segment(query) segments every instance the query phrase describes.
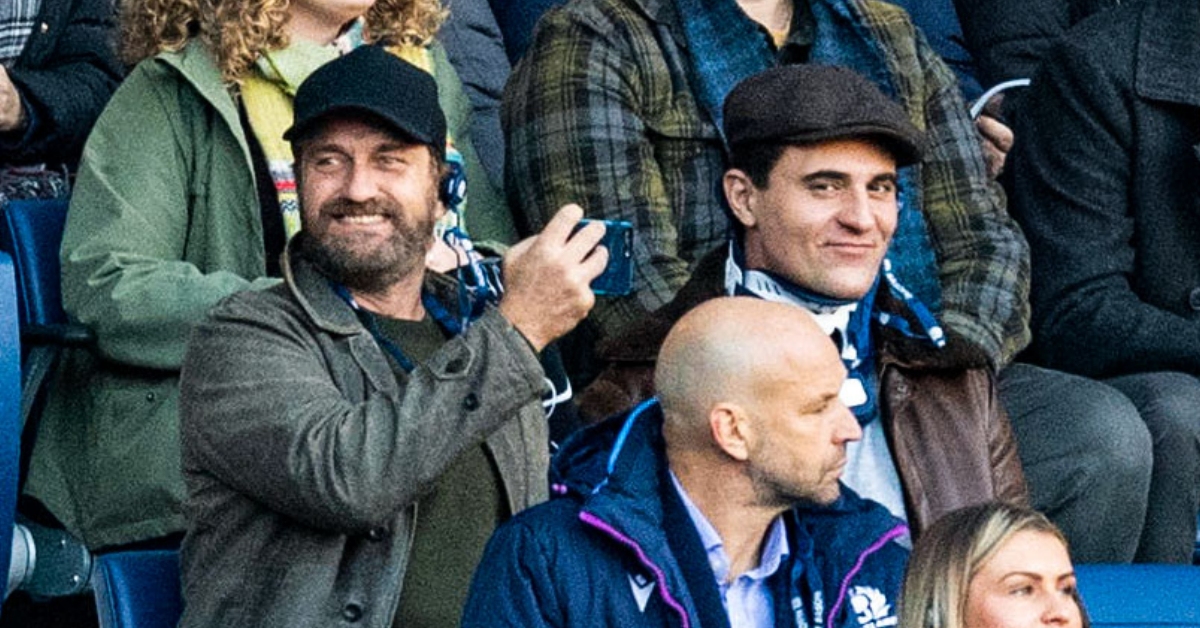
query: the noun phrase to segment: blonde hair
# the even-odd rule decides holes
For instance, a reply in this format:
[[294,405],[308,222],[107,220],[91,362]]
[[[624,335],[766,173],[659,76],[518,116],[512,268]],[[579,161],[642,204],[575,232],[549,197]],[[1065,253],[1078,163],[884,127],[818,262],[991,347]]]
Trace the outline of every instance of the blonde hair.
[[[198,37],[213,54],[224,80],[234,84],[241,79],[263,52],[286,47],[289,41],[285,27],[288,23],[291,0],[123,0],[122,5],[122,56],[130,66],[164,51],[178,51],[191,39]],[[425,46],[431,42],[446,14],[439,0],[377,0],[366,14],[364,34],[368,41],[411,46]]]
[[[1004,543],[1019,532],[1030,531],[1052,535],[1066,546],[1067,542],[1061,531],[1042,514],[1029,509],[998,502],[994,502],[959,509],[944,516],[927,529],[915,545],[907,567],[900,609],[900,628],[964,628],[968,589],[971,580]],[[1077,593],[1075,600],[1080,609],[1084,628],[1091,625]]]

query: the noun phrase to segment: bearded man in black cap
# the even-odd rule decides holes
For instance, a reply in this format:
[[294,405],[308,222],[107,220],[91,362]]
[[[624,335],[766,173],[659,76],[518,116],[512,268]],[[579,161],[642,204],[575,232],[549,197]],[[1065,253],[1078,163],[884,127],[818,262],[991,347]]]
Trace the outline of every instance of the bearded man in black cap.
[[297,91],[294,124],[285,137],[293,143],[303,230],[289,243],[283,263],[284,283],[268,291],[240,293],[221,302],[194,335],[184,364],[181,396],[183,468],[188,487],[189,528],[181,554],[186,609],[181,626],[325,626],[359,622],[366,626],[449,626],[458,621],[469,578],[487,538],[499,522],[545,497],[548,435],[540,400],[544,385],[537,353],[584,318],[595,300],[588,285],[608,261],[599,224],[571,233],[583,213],[576,207],[565,207],[542,233],[513,247],[503,261],[504,295],[495,303],[483,303],[451,278],[424,270],[435,221],[445,209],[439,198],[446,130],[432,77],[379,48],[364,46],[315,71]]

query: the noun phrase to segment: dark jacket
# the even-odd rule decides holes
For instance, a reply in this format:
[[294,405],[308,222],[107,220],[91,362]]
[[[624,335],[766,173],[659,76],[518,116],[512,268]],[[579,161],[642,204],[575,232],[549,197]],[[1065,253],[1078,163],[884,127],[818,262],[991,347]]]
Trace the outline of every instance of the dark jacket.
[[[551,474],[558,498],[521,514],[500,528],[491,541],[475,577],[465,613],[463,627],[506,626],[526,628],[673,627],[728,626],[713,575],[700,539],[669,478],[661,432],[662,412],[655,401],[576,434],[555,457]],[[842,497],[830,507],[794,510],[785,514],[791,554],[768,581],[777,607],[776,626],[801,626],[792,609],[797,598],[809,614],[818,607],[828,628],[864,626],[894,616],[908,550],[907,528],[878,504],[859,498],[844,487]],[[648,601],[640,609],[634,591],[640,586],[650,589]],[[804,625],[815,625],[811,614]]]
[[106,0],[43,0],[33,28],[20,57],[8,71],[23,100],[38,124],[27,133],[20,132],[0,134],[0,160],[6,163],[65,163],[73,165],[77,162],[90,129],[121,80],[123,69],[115,54],[116,29],[112,3]]
[[[370,628],[391,627],[401,592],[417,519],[416,504],[462,451],[485,443],[510,512],[517,512],[545,499],[548,457],[546,424],[540,401],[544,381],[536,355],[521,335],[493,307],[406,377],[398,377],[384,353],[348,305],[310,264],[293,258],[284,268],[286,284],[268,290],[243,292],[224,300],[196,331],[183,366],[180,398],[182,466],[189,493],[185,506],[189,527],[181,553],[185,627],[323,627],[348,624]],[[425,289],[456,313],[458,294],[450,279],[430,273]]]
[[1200,1],[1160,0],[1120,7],[1083,23],[1054,50],[1027,96],[1028,112],[1020,117],[1011,162],[1013,181],[1012,211],[1028,233],[1032,253],[1035,356],[1049,366],[1094,377],[1173,369],[1200,375]]
[[[500,122],[500,104],[504,87],[511,72],[511,66],[506,56],[504,39],[487,0],[456,0],[437,35],[462,83],[462,88],[472,107],[470,139],[488,179],[496,190],[503,190],[504,137]],[[516,237],[514,231],[507,241]]]
[[[1025,503],[1028,494],[1007,416],[998,398],[994,372],[972,346],[948,330],[948,345],[940,351],[886,330],[876,329],[879,345],[880,397],[884,425],[903,486],[910,523],[917,534],[942,515],[953,509],[993,499]],[[671,303],[601,346],[600,353],[608,366],[578,399],[581,413],[590,420],[617,412],[653,395],[653,372],[658,352],[672,325],[687,312],[704,301],[724,295],[725,246],[703,257],[688,283]],[[879,291],[879,305],[888,305],[888,291]]]
[[1032,77],[1050,48],[1075,24],[1094,13],[1132,0],[954,0],[966,43],[977,63],[979,76],[985,87],[1009,79]]
[[966,46],[957,14],[952,0],[896,0],[894,3],[903,8],[910,14],[913,22],[928,39],[930,44],[957,76],[960,90],[968,103],[979,97],[983,90],[978,80],[976,64]]

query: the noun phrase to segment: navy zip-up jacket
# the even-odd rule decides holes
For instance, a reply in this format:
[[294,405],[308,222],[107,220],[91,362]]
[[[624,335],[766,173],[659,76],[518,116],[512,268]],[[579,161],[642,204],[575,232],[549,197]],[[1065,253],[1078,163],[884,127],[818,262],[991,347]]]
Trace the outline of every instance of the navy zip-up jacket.
[[[661,430],[663,414],[653,398],[632,411],[575,434],[551,462],[552,500],[519,514],[496,531],[474,578],[464,617],[463,627],[581,628],[618,627],[727,628],[729,624],[700,538],[669,479]],[[842,497],[830,507],[794,509],[785,515],[791,554],[768,582],[776,607],[776,626],[802,628],[889,628],[897,625],[896,607],[910,544],[907,527],[876,502],[864,500],[843,486]]]

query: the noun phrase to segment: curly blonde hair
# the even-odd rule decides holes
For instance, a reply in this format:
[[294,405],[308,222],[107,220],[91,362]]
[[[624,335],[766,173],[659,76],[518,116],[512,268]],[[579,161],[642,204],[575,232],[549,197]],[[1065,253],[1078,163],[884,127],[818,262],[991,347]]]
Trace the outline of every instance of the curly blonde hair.
[[[122,56],[130,66],[161,52],[180,50],[190,39],[198,37],[213,54],[224,79],[232,83],[238,82],[263,52],[286,47],[289,42],[286,26],[289,20],[291,0],[125,0],[121,3],[123,32]],[[377,0],[366,14],[364,34],[368,41],[401,45],[424,46],[431,42],[447,13],[439,0]]]

